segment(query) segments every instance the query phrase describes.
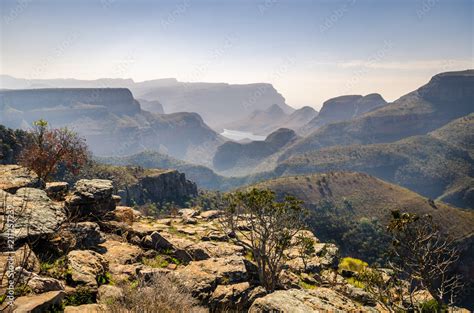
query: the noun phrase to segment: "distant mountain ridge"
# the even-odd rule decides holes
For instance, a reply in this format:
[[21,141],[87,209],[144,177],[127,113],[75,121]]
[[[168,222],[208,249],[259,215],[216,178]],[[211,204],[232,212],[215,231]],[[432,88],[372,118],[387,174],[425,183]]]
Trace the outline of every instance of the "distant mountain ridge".
[[121,87],[130,89],[135,97],[149,101],[159,101],[162,106],[147,106],[147,110],[156,113],[161,113],[162,108],[166,113],[183,112],[195,112],[202,116],[206,123],[215,129],[221,131],[229,123],[245,117],[254,110],[259,109],[263,110],[276,103],[288,114],[295,110],[287,105],[282,95],[270,84],[264,83],[243,84],[180,82],[173,78],[158,79],[140,82],[136,82],[131,79],[105,79],[89,80],[67,79],[21,79],[6,75],[0,75],[0,89],[60,88],[117,88]]
[[244,118],[226,125],[231,129],[249,132],[260,135],[268,135],[280,128],[288,128],[296,131],[313,119],[318,113],[317,111],[310,107],[303,107],[294,111],[290,114],[285,113],[283,109],[275,104],[263,110],[256,110]]
[[375,109],[383,106],[387,104],[380,94],[373,93],[365,96],[359,95],[346,95],[330,99],[324,102],[319,114],[306,124],[300,128],[300,132],[307,133],[325,125],[336,122],[350,120]]
[[130,90],[122,88],[49,88],[47,89],[8,90],[0,91],[0,123],[12,128],[28,128],[33,121],[42,118],[48,120],[53,127],[67,126],[77,131],[81,136],[85,137],[90,148],[97,155],[123,155],[136,153],[144,150],[151,149],[167,153],[181,159],[196,158],[203,163],[211,158],[215,148],[225,140],[207,126],[198,114],[184,112],[169,114],[155,114],[141,109],[140,104],[133,96]]

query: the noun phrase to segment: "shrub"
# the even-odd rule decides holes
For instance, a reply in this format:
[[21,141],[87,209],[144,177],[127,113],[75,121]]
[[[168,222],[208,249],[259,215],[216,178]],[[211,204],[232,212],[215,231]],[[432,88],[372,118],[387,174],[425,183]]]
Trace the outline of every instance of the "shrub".
[[85,140],[81,138],[74,132],[67,128],[53,129],[48,127],[48,123],[42,119],[34,123],[34,129],[32,133],[32,140],[21,153],[20,160],[20,164],[35,171],[39,178],[46,180],[50,179],[56,172],[60,166],[64,166],[69,171],[76,174],[87,161],[89,157]]
[[132,285],[127,285],[123,286],[124,292],[124,296],[107,305],[107,309],[112,313],[121,313],[125,312],[136,313],[149,312],[172,313],[194,313],[207,312],[207,310],[199,306],[196,300],[192,297],[191,292],[178,284],[178,282],[162,274],[157,274],[150,282],[146,283],[142,281],[137,282]]
[[344,257],[340,262],[338,267],[340,271],[345,270],[346,270],[358,273],[365,269],[368,265],[367,263],[359,259],[354,258],[350,257]]

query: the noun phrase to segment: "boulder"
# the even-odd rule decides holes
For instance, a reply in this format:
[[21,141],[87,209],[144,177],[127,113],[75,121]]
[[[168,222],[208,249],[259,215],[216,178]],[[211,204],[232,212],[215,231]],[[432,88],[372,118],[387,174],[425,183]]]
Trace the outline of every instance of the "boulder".
[[325,312],[345,312],[354,311],[361,312],[368,311],[355,302],[331,289],[320,287],[309,290],[292,289],[288,290],[279,290],[255,300],[249,310],[249,313],[271,312],[294,313]]
[[72,195],[66,196],[66,205],[73,216],[87,217],[92,218],[101,218],[102,216],[115,209],[116,203],[113,197],[113,186],[112,181],[108,180],[95,179],[89,180],[83,179],[76,182]]
[[182,209],[178,210],[178,214],[184,219],[197,217],[200,213],[200,209],[198,208],[184,208],[186,209]]
[[200,216],[205,219],[212,220],[210,219],[214,219],[218,217],[222,214],[222,211],[218,210],[207,210],[209,211],[204,211],[200,213]]
[[244,252],[244,248],[240,246],[225,242],[221,242],[201,241],[202,242],[195,243],[185,248],[188,253],[192,256],[193,260],[202,260],[207,259],[211,257],[225,257],[229,256],[238,255],[242,256]]
[[143,254],[143,250],[139,247],[125,242],[118,241],[118,240],[109,239],[99,246],[103,249],[103,257],[111,264],[123,264],[130,264],[138,262],[141,258]]
[[99,287],[97,295],[97,302],[100,303],[106,304],[112,302],[121,298],[124,296],[123,290],[120,288],[115,286],[109,285],[103,285]]
[[57,201],[64,201],[69,189],[69,184],[66,182],[48,182],[50,183],[46,183],[45,191],[50,198]]
[[11,252],[0,252],[0,269],[3,270],[3,266],[7,265],[9,256],[13,256],[14,267],[22,266],[26,270],[32,272],[39,273],[40,269],[40,262],[35,254],[28,245],[25,244],[16,250]]
[[28,271],[18,266],[15,270],[15,277],[19,280],[20,284],[26,285],[30,288],[32,292],[38,294],[51,291],[55,291],[64,290],[64,285],[58,280],[51,277],[45,277]]
[[42,181],[38,178],[37,174],[27,168],[17,165],[0,165],[0,189],[10,193],[15,193],[18,189],[27,187],[34,188],[42,188],[44,185]]
[[96,252],[88,250],[76,250],[70,252],[67,256],[67,260],[68,270],[71,275],[71,280],[76,284],[80,285],[84,285],[91,288],[97,288],[98,286],[97,278],[100,276],[105,276],[108,269],[108,263],[106,259],[101,255]]
[[239,283],[227,285],[218,285],[210,297],[209,304],[212,309],[217,312],[230,310],[238,312],[241,311],[245,311],[250,306],[247,301],[248,295],[252,288],[248,282]]
[[14,303],[15,308],[14,311],[16,313],[23,313],[48,312],[51,307],[60,305],[66,294],[62,291],[51,291],[36,295],[30,295],[17,298]]
[[105,241],[105,236],[100,230],[99,224],[92,222],[80,222],[78,223],[65,224],[60,230],[49,242],[57,253],[62,254],[67,253],[68,251],[80,249],[89,249],[97,246]]
[[[58,230],[60,226],[66,219],[65,211],[63,205],[57,202],[53,202],[46,194],[43,190],[32,188],[19,188],[14,196],[0,189],[0,199],[4,200],[0,202],[0,222],[4,221],[9,217],[5,215],[10,210],[15,212],[15,226],[13,230],[13,234],[16,241],[29,237],[54,234]],[[0,235],[0,241],[6,242],[8,232],[2,232]]]
[[192,291],[193,295],[200,300],[207,300],[218,285],[232,284],[246,281],[248,276],[246,270],[243,258],[235,256],[220,258],[212,258],[201,261],[193,261],[184,267],[180,267],[172,273],[177,276],[178,280],[187,288]]
[[142,240],[142,243],[143,247],[157,250],[162,249],[169,249],[173,248],[173,245],[165,238],[160,234],[155,231],[149,235],[145,236]]

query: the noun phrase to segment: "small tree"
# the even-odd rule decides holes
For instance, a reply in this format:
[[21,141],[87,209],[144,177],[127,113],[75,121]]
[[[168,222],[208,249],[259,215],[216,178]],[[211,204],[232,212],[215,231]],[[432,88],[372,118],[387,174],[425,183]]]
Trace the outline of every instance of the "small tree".
[[304,223],[305,211],[302,206],[302,202],[292,197],[287,197],[281,202],[275,201],[275,194],[269,190],[252,189],[248,192],[237,192],[226,197],[226,205],[221,221],[225,229],[236,242],[251,252],[257,266],[260,283],[268,292],[273,292],[278,285],[281,270],[286,260],[285,251],[297,245],[297,241],[293,239],[299,231],[303,229]]
[[316,252],[314,244],[314,240],[308,236],[306,236],[304,232],[300,232],[297,237],[299,255],[303,263],[305,272],[307,269],[307,265],[308,261],[315,253]]
[[33,141],[22,151],[20,158],[20,164],[29,168],[36,172],[39,177],[44,180],[50,179],[56,172],[61,165],[74,174],[77,174],[80,169],[88,160],[88,153],[86,144],[84,139],[80,138],[76,133],[66,128],[53,129],[48,127],[48,123],[43,120],[39,120],[34,123],[34,128],[32,132]]
[[455,267],[461,253],[456,246],[455,241],[446,234],[442,233],[429,215],[419,216],[413,214],[394,211],[390,222],[387,228],[392,237],[392,242],[389,265],[391,273],[390,277],[384,277],[383,273],[377,270],[368,269],[359,275],[359,279],[366,285],[366,290],[374,295],[377,300],[389,310],[421,311],[421,304],[417,298],[417,294],[427,290],[436,302],[437,311],[441,311],[448,305],[453,305],[464,285],[460,275],[455,273]]
[[393,270],[410,283],[410,295],[419,290],[427,290],[435,300],[440,308],[454,303],[463,285],[461,277],[453,271],[460,257],[460,252],[454,240],[449,235],[442,233],[439,227],[434,222],[431,216],[427,215],[422,216],[394,211],[388,229],[393,236],[392,251],[393,257],[390,263]]

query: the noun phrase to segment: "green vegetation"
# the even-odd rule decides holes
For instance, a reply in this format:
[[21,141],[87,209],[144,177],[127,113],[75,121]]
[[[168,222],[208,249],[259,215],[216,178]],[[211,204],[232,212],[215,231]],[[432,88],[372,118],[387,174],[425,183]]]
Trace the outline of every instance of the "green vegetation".
[[310,284],[303,281],[300,281],[299,284],[303,289],[310,289],[308,290],[314,289],[318,286],[311,284]]
[[[280,274],[285,264],[285,251],[298,245],[296,237],[304,228],[304,223],[306,210],[302,206],[302,202],[293,197],[287,196],[281,201],[277,201],[275,193],[267,189],[258,189],[254,188],[244,192],[240,191],[227,195],[226,199],[227,203],[225,207],[223,217],[221,221],[225,231],[234,234],[233,239],[240,245],[252,252],[257,268],[260,283],[268,292],[273,292],[279,283]],[[247,230],[243,231],[239,225],[245,225]]]
[[169,261],[162,256],[159,255],[154,258],[144,258],[142,259],[142,263],[147,266],[149,266],[155,268],[165,268],[169,265]]
[[350,257],[346,257],[342,259],[341,260],[338,266],[339,271],[345,270],[354,272],[358,273],[364,270],[368,265],[369,264],[359,259],[354,258]]
[[95,303],[96,299],[96,295],[95,294],[90,288],[82,286],[78,286],[72,294],[68,294],[63,301],[63,307],[68,306],[78,306],[84,304],[90,304]]

